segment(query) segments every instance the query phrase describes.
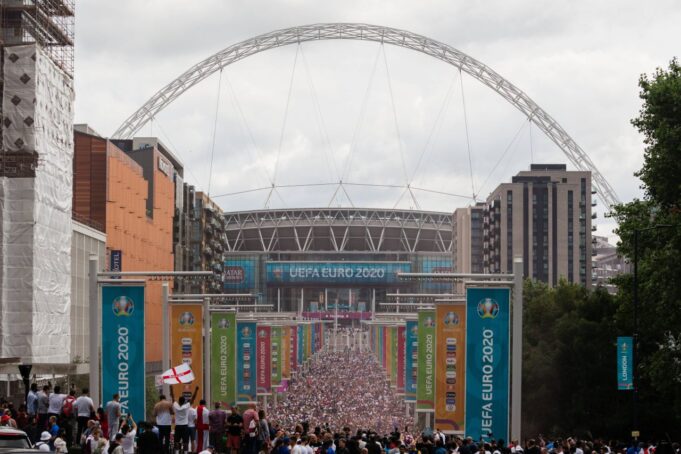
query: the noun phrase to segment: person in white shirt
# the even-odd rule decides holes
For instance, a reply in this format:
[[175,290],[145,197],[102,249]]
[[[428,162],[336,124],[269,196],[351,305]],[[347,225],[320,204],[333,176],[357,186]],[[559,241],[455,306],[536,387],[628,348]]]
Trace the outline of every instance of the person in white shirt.
[[95,411],[93,400],[89,396],[89,388],[82,388],[82,395],[77,398],[73,405],[74,405],[75,412],[77,419],[77,433],[76,440],[80,440],[82,432],[84,431],[91,416]]
[[190,407],[188,411],[188,424],[189,440],[188,451],[194,451],[197,445],[196,436],[196,427],[197,413],[197,409]]
[[208,445],[205,450],[202,451],[198,454],[211,454],[215,453],[215,450],[213,446],[212,445]]
[[51,450],[49,444],[51,437],[50,433],[46,431],[42,431],[40,438],[40,441],[34,446],[39,450],[37,451],[46,452],[50,452]]
[[[198,391],[199,387],[196,386],[194,393],[188,403],[183,395],[177,400],[179,401],[173,403],[172,408],[175,414],[175,434],[174,439],[176,446],[180,446],[180,452],[184,452],[183,449],[188,451],[189,441],[189,432],[188,428],[189,416],[189,411]],[[171,386],[171,397],[174,401],[174,392]]]
[[305,454],[305,450],[303,447],[302,443],[302,439],[298,439],[295,445],[291,451],[291,454]]
[[64,401],[66,395],[60,393],[60,386],[56,385],[53,393],[49,395],[48,418],[52,416],[59,417],[61,413]]
[[137,426],[132,417],[132,415],[128,415],[128,417],[123,424],[121,428],[121,432],[124,436],[121,442],[121,446],[124,454],[135,454],[135,439],[137,432]]

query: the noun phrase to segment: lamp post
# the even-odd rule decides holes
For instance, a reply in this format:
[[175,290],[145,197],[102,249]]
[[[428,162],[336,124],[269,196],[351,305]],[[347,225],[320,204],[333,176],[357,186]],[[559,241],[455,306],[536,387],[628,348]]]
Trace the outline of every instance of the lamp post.
[[639,385],[639,374],[638,370],[639,358],[639,340],[638,291],[638,245],[640,233],[643,232],[665,228],[671,228],[673,225],[665,224],[658,224],[650,227],[639,229],[634,229],[633,254],[633,321],[634,327],[633,340],[634,344],[633,386],[632,404],[633,408],[633,418],[632,437],[638,430],[638,419],[639,407],[638,403]]

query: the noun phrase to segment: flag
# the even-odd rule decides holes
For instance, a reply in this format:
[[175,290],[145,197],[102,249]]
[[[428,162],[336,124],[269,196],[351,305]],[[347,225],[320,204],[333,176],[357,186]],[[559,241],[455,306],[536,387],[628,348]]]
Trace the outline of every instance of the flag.
[[162,375],[163,383],[167,384],[171,384],[190,383],[195,379],[194,374],[188,364],[182,364],[165,371]]

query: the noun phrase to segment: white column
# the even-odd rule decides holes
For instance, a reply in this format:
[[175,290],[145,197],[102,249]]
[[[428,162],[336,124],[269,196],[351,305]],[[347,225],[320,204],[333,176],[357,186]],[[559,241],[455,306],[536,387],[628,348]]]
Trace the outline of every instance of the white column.
[[372,290],[371,310],[371,320],[374,320],[375,318],[376,306],[376,290],[374,287]]
[[277,290],[277,312],[281,312],[281,288],[278,287]]
[[100,403],[100,376],[99,372],[100,360],[100,335],[99,320],[100,316],[99,307],[98,276],[97,276],[99,265],[97,255],[90,255],[89,260],[89,328],[90,332],[89,341],[89,367],[90,371],[89,384],[90,394],[95,406],[98,407]]
[[[169,282],[162,282],[162,368],[161,366],[162,372],[171,368],[170,361],[170,345],[169,322]],[[162,386],[162,392],[167,398],[169,395],[169,385],[164,383]]]
[[211,331],[210,323],[211,319],[210,314],[210,299],[205,297],[203,305],[203,319],[204,327],[203,331],[204,339],[204,380],[203,397],[206,401],[209,409],[211,402],[210,382],[211,376],[211,348],[212,348],[210,331]]
[[523,322],[523,258],[516,257],[513,264],[514,282],[514,293],[512,309],[512,376],[511,399],[511,440],[521,440],[521,410],[522,388]]

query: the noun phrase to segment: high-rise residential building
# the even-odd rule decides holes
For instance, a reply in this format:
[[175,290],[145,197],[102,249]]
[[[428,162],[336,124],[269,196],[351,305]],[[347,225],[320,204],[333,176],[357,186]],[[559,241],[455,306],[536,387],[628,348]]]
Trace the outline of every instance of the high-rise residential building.
[[[592,223],[592,205],[591,174],[587,171],[567,171],[565,164],[532,164],[529,171],[521,171],[508,183],[502,183],[488,196],[483,209],[482,241],[483,273],[512,273],[514,257],[523,257],[524,277],[542,281],[554,287],[561,278],[590,287],[592,280],[592,245],[591,241]],[[455,257],[462,265],[457,271],[470,272],[473,268],[466,268],[466,260]],[[472,258],[481,252],[473,246],[470,253]],[[478,235],[470,225],[470,236]],[[457,232],[457,236],[468,234]]]
[[72,220],[71,210],[73,135],[73,1],[3,0],[0,4],[0,56],[2,60],[0,82],[1,114],[0,190],[0,357],[34,365],[34,371],[40,372],[40,367],[55,369],[49,365],[70,363],[71,261]]
[[620,274],[631,272],[631,263],[617,252],[617,247],[609,242],[607,237],[594,235],[592,241],[594,250],[592,274],[593,278],[593,285],[603,286],[612,294],[617,293],[617,287],[610,280]]
[[484,269],[483,239],[484,203],[477,203],[476,205],[460,208],[454,211],[452,223],[452,238],[453,268],[455,272],[483,273]]
[[[226,224],[222,209],[205,193],[195,190],[194,186],[184,184],[183,196],[184,200],[184,208],[180,216],[176,216],[176,225],[175,250],[180,252],[182,256],[178,259],[183,265],[182,270],[193,271],[211,271],[216,273],[212,278],[199,280],[175,280],[175,291],[185,293],[223,293],[222,271],[225,253],[227,249]],[[183,236],[177,235],[181,231],[185,232]]]
[[[75,132],[73,211],[77,217],[89,219],[103,227],[106,234],[106,269],[125,271],[174,271],[173,222],[176,209],[176,182],[181,185],[182,165],[158,139],[146,138],[126,140],[111,140],[101,137],[85,125],[77,125]],[[161,366],[161,327],[162,283],[157,280],[147,280],[145,292],[145,324],[147,332],[146,353],[147,371],[151,373],[159,371]]]

